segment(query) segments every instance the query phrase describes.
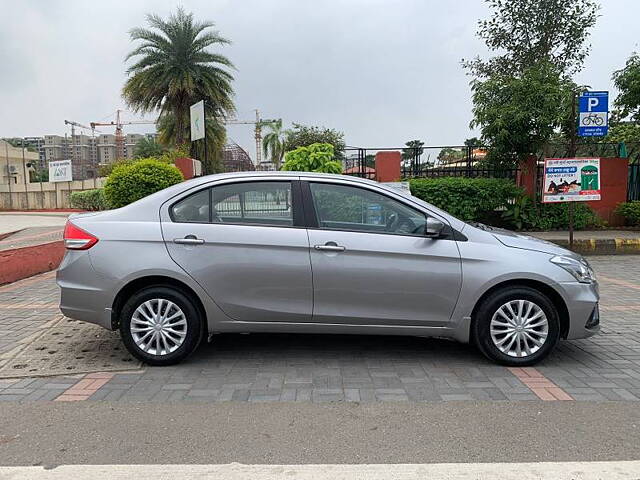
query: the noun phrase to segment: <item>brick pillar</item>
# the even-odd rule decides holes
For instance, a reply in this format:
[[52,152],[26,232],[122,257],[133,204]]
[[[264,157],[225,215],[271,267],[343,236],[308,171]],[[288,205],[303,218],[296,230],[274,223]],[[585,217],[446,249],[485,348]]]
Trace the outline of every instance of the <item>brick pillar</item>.
[[400,166],[401,162],[401,153],[398,151],[382,151],[375,154],[375,167],[376,171],[375,176],[375,180],[379,182],[393,182],[401,180],[401,170]]
[[600,201],[587,202],[591,209],[595,211],[599,217],[607,222],[612,226],[620,226],[624,224],[624,219],[614,213],[615,209],[619,203],[626,202],[627,198],[628,180],[628,159],[624,158],[600,158],[600,177],[601,197]]
[[517,176],[517,185],[524,188],[526,195],[535,201],[536,195],[536,190],[537,186],[536,181],[537,157],[531,156],[525,160],[520,162],[520,169]]
[[183,176],[186,180],[201,175],[201,161],[185,157],[182,157],[175,159],[174,163],[177,168],[182,172]]

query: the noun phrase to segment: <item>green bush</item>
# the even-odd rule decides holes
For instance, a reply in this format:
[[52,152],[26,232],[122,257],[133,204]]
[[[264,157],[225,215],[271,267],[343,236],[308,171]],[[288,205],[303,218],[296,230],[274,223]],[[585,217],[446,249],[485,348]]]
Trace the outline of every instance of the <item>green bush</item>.
[[506,207],[510,201],[521,196],[523,191],[510,180],[506,179],[480,178],[446,177],[442,178],[410,179],[410,186],[412,195],[432,204],[465,221],[475,221],[492,224],[499,223],[499,217],[496,210]]
[[84,191],[72,192],[70,198],[71,207],[89,211],[96,211],[108,209],[109,207],[105,197],[103,189],[93,189]]
[[183,181],[183,177],[180,171],[174,166],[155,159],[145,159],[128,164],[121,164],[114,168],[107,180],[104,187],[104,193],[108,203],[114,208],[122,207],[158,191]]
[[282,171],[305,171],[310,172],[333,173],[338,174],[342,173],[342,166],[340,162],[334,160],[334,149],[333,145],[326,143],[315,143],[305,147],[299,147],[294,150],[285,153],[285,161],[282,167]]
[[633,201],[619,204],[616,209],[616,213],[624,217],[627,224],[636,226],[640,226],[640,201]]
[[[532,203],[528,211],[526,220],[521,228],[529,230],[546,230],[567,229],[569,224],[568,211],[568,203],[549,203],[545,204],[539,204],[537,210]],[[603,221],[585,204],[577,203],[574,206],[574,228],[578,230],[594,227],[599,227],[603,225]]]

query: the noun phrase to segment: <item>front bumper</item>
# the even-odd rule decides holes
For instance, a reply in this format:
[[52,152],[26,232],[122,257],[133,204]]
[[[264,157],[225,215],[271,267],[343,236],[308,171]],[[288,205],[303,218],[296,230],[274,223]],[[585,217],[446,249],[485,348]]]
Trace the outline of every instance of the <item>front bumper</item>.
[[575,339],[587,338],[599,332],[600,328],[599,303],[599,294],[597,281],[591,284],[587,284],[576,282],[561,283],[569,315],[569,327],[566,338],[570,340]]

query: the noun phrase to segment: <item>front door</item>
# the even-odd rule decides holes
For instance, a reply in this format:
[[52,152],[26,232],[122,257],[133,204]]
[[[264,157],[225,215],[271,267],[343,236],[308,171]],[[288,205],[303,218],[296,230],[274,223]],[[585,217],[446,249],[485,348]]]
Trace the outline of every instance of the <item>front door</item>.
[[171,220],[162,222],[163,234],[170,257],[200,284],[227,315],[235,320],[248,321],[300,322],[310,321],[312,308],[312,284],[308,237],[294,206],[291,181],[261,181],[225,183],[201,190],[181,199],[168,208]]
[[313,321],[332,324],[443,326],[449,322],[461,288],[461,261],[455,239],[430,239],[423,235],[426,217],[424,213],[395,199],[363,187],[329,182],[309,182],[306,194],[318,228],[309,228],[314,291]]

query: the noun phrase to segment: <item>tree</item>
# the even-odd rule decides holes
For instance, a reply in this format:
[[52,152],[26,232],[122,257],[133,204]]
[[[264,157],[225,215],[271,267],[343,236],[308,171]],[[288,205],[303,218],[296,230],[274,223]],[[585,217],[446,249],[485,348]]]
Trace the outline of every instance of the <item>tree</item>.
[[144,158],[153,157],[161,155],[165,151],[164,147],[160,144],[152,137],[144,137],[137,142],[134,148],[134,158]]
[[560,76],[557,67],[547,62],[539,62],[525,70],[521,76],[500,75],[496,74],[484,80],[475,80],[472,84],[474,118],[470,127],[481,127],[482,137],[491,145],[487,159],[491,163],[506,166],[511,166],[540,149],[553,133],[555,129],[561,127],[567,110],[566,102],[570,97],[567,92],[573,92],[573,83]]
[[482,142],[479,138],[475,137],[470,137],[472,138],[467,139],[464,141],[464,145],[468,147],[473,147],[482,146]]
[[285,135],[285,152],[290,151],[302,146],[308,146],[315,143],[327,143],[332,145],[334,149],[334,155],[338,158],[342,158],[345,148],[344,133],[333,129],[315,126],[307,126],[294,123],[293,128],[287,131]]
[[312,172],[333,173],[338,174],[342,173],[342,164],[338,161],[334,160],[334,149],[333,145],[326,143],[315,143],[308,146],[299,147],[285,154],[285,161],[282,169],[285,171],[301,171]]
[[439,153],[437,157],[438,161],[445,164],[453,162],[461,159],[465,157],[465,152],[457,148],[445,147]]
[[634,52],[626,62],[625,67],[619,70],[615,71],[612,77],[615,86],[619,92],[614,103],[616,107],[620,110],[619,115],[622,119],[630,118],[636,122],[640,122],[640,55]]
[[590,50],[590,45],[586,44],[590,29],[594,26],[597,19],[599,7],[593,0],[486,0],[493,13],[490,19],[479,21],[478,35],[492,52],[502,53],[485,61],[478,57],[470,61],[463,61],[463,66],[476,77],[487,78],[492,75],[522,75],[526,69],[540,61],[547,61],[554,65],[562,75],[571,75],[581,70],[583,62]]
[[412,140],[405,143],[406,148],[402,149],[402,160],[408,160],[416,158],[419,159],[422,154],[423,154],[424,150],[423,145],[424,147],[424,142],[420,140]]
[[233,77],[229,71],[234,67],[229,59],[221,54],[210,51],[209,47],[226,45],[230,42],[213,29],[214,23],[195,21],[193,15],[178,7],[177,12],[165,20],[156,15],[147,15],[149,29],[135,28],[130,31],[131,41],[141,42],[126,56],[126,62],[134,58],[136,62],[127,69],[128,78],[123,88],[123,96],[129,107],[136,112],[145,113],[159,111],[158,129],[161,143],[180,146],[187,142],[190,134],[189,106],[203,99],[207,106],[207,133],[215,133],[206,143],[212,142],[208,157],[204,162],[205,171],[211,170],[212,159],[220,153],[224,143],[218,143],[226,136],[219,133],[224,131],[223,118],[234,112],[232,84]]
[[281,164],[285,151],[285,132],[283,128],[282,118],[272,122],[263,122],[262,126],[266,126],[270,131],[263,137],[262,146],[265,157],[270,159],[270,160],[274,165],[276,170],[280,169]]

